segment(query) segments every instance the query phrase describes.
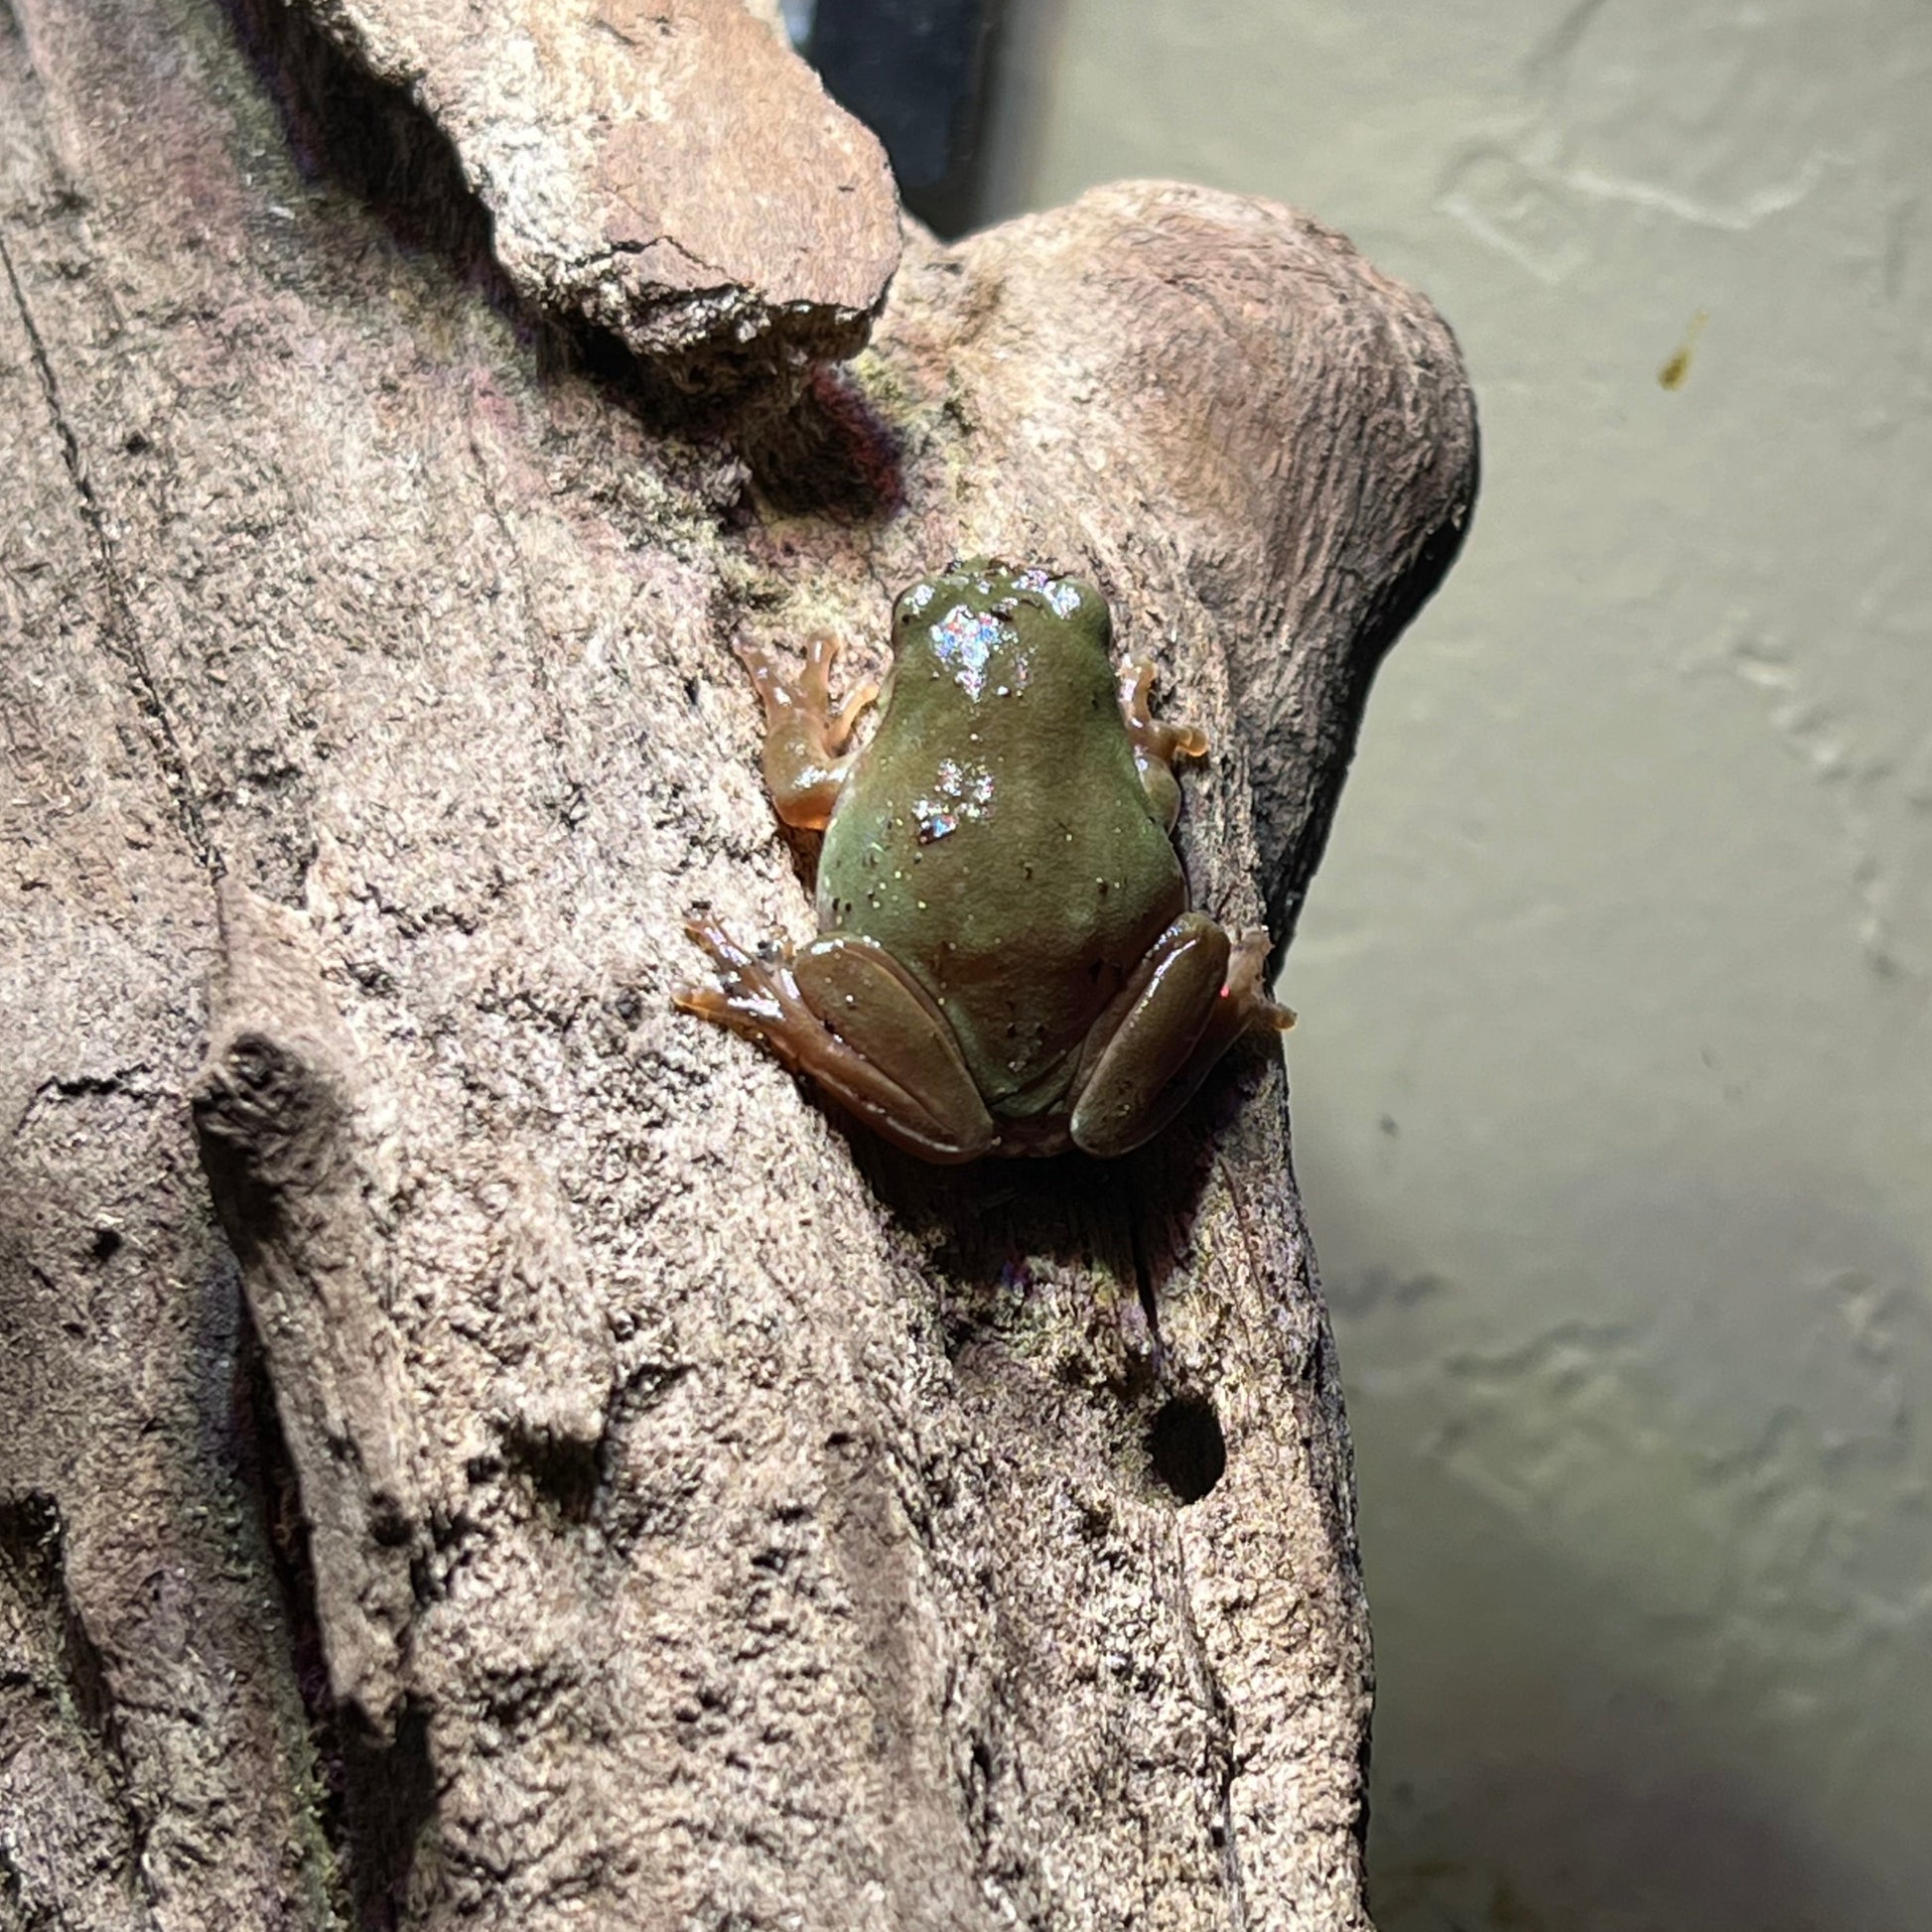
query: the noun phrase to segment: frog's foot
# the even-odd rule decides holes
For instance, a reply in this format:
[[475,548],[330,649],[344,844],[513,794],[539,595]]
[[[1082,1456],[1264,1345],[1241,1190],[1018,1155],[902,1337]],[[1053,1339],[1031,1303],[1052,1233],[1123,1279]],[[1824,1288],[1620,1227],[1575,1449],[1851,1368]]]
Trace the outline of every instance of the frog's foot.
[[1204,734],[1191,725],[1167,723],[1153,718],[1149,702],[1156,675],[1154,661],[1144,656],[1129,661],[1119,672],[1118,699],[1143,781],[1153,805],[1171,832],[1177,819],[1181,794],[1172,766],[1178,758],[1201,758],[1210,746]]
[[693,920],[685,928],[718,970],[716,984],[680,986],[672,996],[678,1008],[766,1042],[788,1067],[805,1074],[880,1135],[918,1157],[943,1164],[970,1161],[992,1149],[997,1130],[966,1067],[948,1022],[927,994],[878,944],[846,935],[819,939],[800,951],[749,952],[714,922]]
[[1265,970],[1272,942],[1266,926],[1244,929],[1235,936],[1224,992],[1229,1004],[1228,1019],[1235,1027],[1227,1036],[1229,1043],[1241,1033],[1252,1031],[1284,1033],[1294,1030],[1298,1017],[1293,1010],[1275,1001],[1266,987]]
[[837,638],[818,631],[807,638],[804,666],[794,675],[760,644],[741,643],[736,651],[749,671],[765,713],[763,769],[778,815],[786,824],[803,829],[822,829],[828,820],[853,757],[848,748],[858,719],[879,694],[876,682],[863,682],[836,713],[831,710],[830,677],[840,649]]
[[1263,981],[1270,940],[1264,928],[1249,929],[1234,937],[1200,912],[1180,916],[1155,944],[1132,981],[1096,1024],[1085,1050],[1069,1129],[1075,1145],[1103,1158],[1124,1154],[1149,1139],[1180,1109],[1235,1040],[1250,1031],[1284,1032],[1294,1025],[1294,1015],[1270,999]]

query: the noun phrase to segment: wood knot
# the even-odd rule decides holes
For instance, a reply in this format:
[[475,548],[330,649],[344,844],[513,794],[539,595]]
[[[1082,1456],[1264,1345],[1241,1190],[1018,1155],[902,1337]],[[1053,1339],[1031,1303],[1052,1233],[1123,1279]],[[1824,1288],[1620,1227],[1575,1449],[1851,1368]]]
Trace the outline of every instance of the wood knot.
[[339,1072],[318,1042],[244,1026],[217,1041],[196,1083],[190,1100],[205,1169],[230,1231],[274,1217],[280,1201],[293,1192],[318,1192],[345,1154],[342,1131],[347,1111]]

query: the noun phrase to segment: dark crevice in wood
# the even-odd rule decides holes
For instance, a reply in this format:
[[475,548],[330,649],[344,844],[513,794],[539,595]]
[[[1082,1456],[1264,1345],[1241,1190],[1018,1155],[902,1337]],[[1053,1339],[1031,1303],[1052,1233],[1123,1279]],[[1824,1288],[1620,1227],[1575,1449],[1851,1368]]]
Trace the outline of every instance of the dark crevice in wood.
[[297,1480],[276,1410],[265,1356],[244,1303],[240,1311],[235,1358],[236,1429],[239,1474],[255,1493],[290,1640],[293,1674],[306,1718],[321,1794],[317,1820],[337,1864],[332,1891],[344,1886],[351,1861],[343,1824],[345,1788],[344,1757],[317,1610],[308,1530],[301,1513]]
[[388,1932],[404,1923],[404,1907],[418,1842],[435,1809],[437,1785],[429,1749],[427,1713],[406,1703],[397,1718],[393,1741],[372,1740],[333,1697],[319,1614],[308,1526],[302,1514],[297,1477],[277,1413],[266,1358],[244,1306],[236,1352],[237,1434],[244,1446],[240,1467],[258,1497],[291,1646],[291,1662],[307,1722],[321,1792],[317,1821],[336,1862],[337,1903],[360,1932]]
[[351,1849],[350,1875],[359,1932],[389,1932],[417,1921],[408,1904],[418,1848],[435,1815],[438,1787],[430,1746],[428,1714],[420,1705],[406,1701],[397,1717],[394,1741],[384,1744],[351,1735],[345,1747],[346,1835]]

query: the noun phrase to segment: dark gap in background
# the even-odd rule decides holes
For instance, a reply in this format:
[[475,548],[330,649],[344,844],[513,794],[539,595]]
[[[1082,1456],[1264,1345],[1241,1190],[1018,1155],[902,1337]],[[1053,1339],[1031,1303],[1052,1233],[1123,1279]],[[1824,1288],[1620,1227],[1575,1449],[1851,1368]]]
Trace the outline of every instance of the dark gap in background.
[[983,185],[981,160],[1003,0],[784,0],[785,19],[794,42],[817,69],[832,97],[876,132],[888,151],[905,208],[944,239],[954,239],[976,223]]

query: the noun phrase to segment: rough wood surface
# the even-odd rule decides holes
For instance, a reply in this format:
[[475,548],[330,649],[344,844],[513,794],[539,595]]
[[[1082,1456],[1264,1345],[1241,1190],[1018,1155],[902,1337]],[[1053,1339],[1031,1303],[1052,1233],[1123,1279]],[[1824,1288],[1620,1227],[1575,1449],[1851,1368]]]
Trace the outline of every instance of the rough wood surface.
[[[898,213],[890,170],[879,140],[831,102],[811,70],[788,51],[776,19],[736,0],[492,0],[487,9],[451,6],[447,0],[236,0],[237,16],[317,140],[354,146],[372,112],[394,132],[415,110],[436,136],[411,155],[413,172],[446,159],[421,150],[447,144],[447,159],[487,215],[491,252],[520,296],[608,330],[674,379],[701,382],[800,369],[810,358],[849,354],[862,344],[899,257]],[[347,105],[349,127],[325,125]]]
[[[876,666],[889,590],[956,550],[1029,554],[1094,575],[1217,751],[1189,782],[1182,841],[1198,899],[1227,920],[1289,920],[1319,850],[1375,658],[1448,561],[1473,493],[1474,425],[1454,345],[1431,310],[1299,215],[1200,190],[1119,187],[945,251],[915,236],[870,345],[849,364],[673,419],[651,370],[556,335],[478,268],[476,218],[393,99],[371,116],[324,52],[193,0],[13,0],[0,22],[0,1926],[1364,1927],[1359,1850],[1370,1668],[1336,1370],[1289,1164],[1284,1071],[1265,1051],[1236,1057],[1162,1143],[1111,1167],[1070,1158],[938,1173],[851,1136],[763,1054],[671,1011],[689,908],[802,933],[809,900],[759,785],[754,702],[728,646],[835,626]],[[304,176],[319,113],[384,131],[386,167]],[[678,381],[733,345],[680,338]]]

